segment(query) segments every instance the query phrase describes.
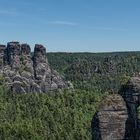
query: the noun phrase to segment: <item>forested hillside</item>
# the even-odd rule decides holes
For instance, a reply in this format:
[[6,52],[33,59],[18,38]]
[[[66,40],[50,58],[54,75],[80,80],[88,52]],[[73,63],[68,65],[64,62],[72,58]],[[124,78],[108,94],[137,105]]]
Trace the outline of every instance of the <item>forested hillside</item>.
[[3,85],[4,81],[3,77],[0,77],[0,139],[5,140],[71,140],[87,140],[91,139],[91,122],[94,115],[102,99],[111,92],[117,92],[122,84],[125,84],[132,75],[139,75],[140,67],[140,52],[130,52],[128,53],[103,53],[99,54],[89,53],[48,53],[47,57],[52,68],[58,71],[67,80],[72,82],[74,86],[73,90],[68,90],[53,92],[46,94],[36,94],[32,93],[24,94],[16,94],[6,91]]
[[59,72],[67,78],[65,79],[72,81],[76,89],[93,90],[97,90],[105,92],[106,91],[112,92],[117,92],[121,85],[126,83],[128,81],[129,77],[134,75],[138,75],[140,71],[140,52],[118,52],[114,53],[64,53],[48,53],[47,55],[49,62],[53,68],[57,70]]

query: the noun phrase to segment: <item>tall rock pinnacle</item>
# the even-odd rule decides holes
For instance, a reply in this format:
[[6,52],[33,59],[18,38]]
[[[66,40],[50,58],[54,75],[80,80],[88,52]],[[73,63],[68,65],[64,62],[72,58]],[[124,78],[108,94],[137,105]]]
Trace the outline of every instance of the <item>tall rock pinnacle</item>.
[[100,106],[99,110],[98,111],[94,117],[92,123],[93,140],[123,140],[125,137],[125,132],[126,124],[128,117],[127,109],[126,104],[123,99],[119,94],[114,94],[107,96],[103,101],[103,102]]
[[11,67],[13,69],[19,69],[20,65],[20,59],[21,51],[21,47],[19,43],[20,42],[9,42],[7,45],[7,59],[8,63]]
[[36,44],[34,50],[33,57],[32,58],[30,46],[27,44],[21,44],[18,42],[8,42],[7,47],[4,45],[0,45],[0,65],[1,69],[0,74],[4,77],[5,81],[5,85],[7,85],[10,90],[11,91],[15,93],[32,93],[30,92],[37,93],[48,93],[46,92],[62,89],[69,88],[69,82],[65,81],[58,73],[50,68],[46,55],[46,49],[44,46]]

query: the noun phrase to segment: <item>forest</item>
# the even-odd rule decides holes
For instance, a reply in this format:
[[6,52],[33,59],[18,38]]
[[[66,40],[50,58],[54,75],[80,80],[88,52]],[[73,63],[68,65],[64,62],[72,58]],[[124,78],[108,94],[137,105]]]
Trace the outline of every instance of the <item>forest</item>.
[[1,85],[0,94],[0,139],[5,140],[67,140],[79,140],[79,139],[83,140],[87,140],[91,138],[91,120],[95,112],[97,107],[104,95],[100,93],[94,91],[88,92],[77,90],[79,91],[64,91],[63,93],[39,94],[27,94],[29,95],[19,94],[17,95],[9,93],[3,89]]
[[131,76],[135,76],[139,75],[140,69],[140,52],[116,52],[111,53],[48,53],[47,55],[50,65],[65,77],[74,84],[74,88],[79,89],[92,91],[93,90],[97,90],[103,92],[118,92],[121,86],[127,82]]
[[94,115],[100,103],[104,97],[108,95],[118,91],[122,85],[126,83],[132,75],[138,75],[140,68],[140,52],[127,52],[125,53],[97,53],[99,54],[91,53],[48,53],[47,56],[49,62],[52,68],[56,70],[74,85],[74,89],[70,90],[66,90],[57,92],[51,92],[47,94],[36,94],[32,93],[28,94],[17,94],[11,93],[7,91],[3,84],[3,77],[0,78],[0,139],[5,140],[80,140],[87,140],[91,139],[91,122]]

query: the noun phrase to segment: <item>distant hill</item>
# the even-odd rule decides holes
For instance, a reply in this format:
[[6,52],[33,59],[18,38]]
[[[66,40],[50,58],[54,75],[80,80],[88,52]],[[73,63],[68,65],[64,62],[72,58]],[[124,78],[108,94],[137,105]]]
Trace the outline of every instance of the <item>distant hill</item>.
[[76,88],[80,89],[91,90],[95,89],[105,91],[118,91],[118,90],[123,83],[124,85],[127,80],[128,80],[130,76],[134,76],[139,74],[140,70],[140,52],[122,52],[102,53],[88,53],[84,52],[86,53],[49,53],[47,54],[48,60],[51,66],[66,77],[66,79],[72,81],[75,87]]

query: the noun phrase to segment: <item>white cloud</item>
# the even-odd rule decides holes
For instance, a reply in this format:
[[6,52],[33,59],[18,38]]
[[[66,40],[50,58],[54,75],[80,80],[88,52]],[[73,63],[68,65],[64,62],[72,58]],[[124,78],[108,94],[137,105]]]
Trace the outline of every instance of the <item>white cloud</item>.
[[52,21],[47,23],[48,24],[61,25],[73,26],[77,26],[78,24],[74,22],[64,21]]

